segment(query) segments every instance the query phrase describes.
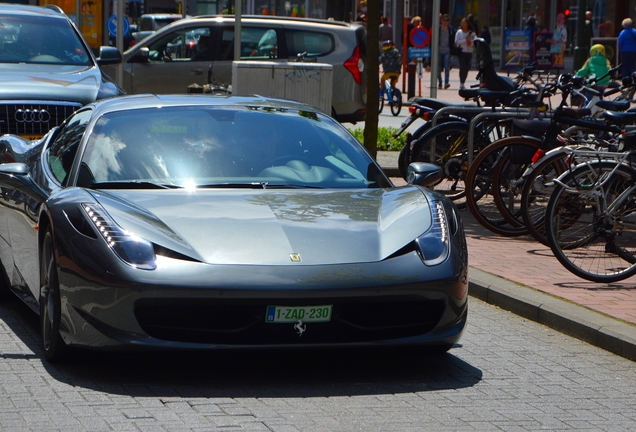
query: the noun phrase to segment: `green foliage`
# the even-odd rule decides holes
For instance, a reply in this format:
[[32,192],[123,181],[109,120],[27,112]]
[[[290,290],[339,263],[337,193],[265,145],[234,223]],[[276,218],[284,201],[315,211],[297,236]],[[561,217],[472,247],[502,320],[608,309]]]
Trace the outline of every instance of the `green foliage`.
[[[397,131],[397,128],[391,127],[379,127],[378,129],[377,150],[386,151],[386,150],[393,151],[400,151],[404,147],[405,143],[406,134],[403,134],[395,139],[392,135]],[[348,129],[362,144],[363,142],[364,128]]]

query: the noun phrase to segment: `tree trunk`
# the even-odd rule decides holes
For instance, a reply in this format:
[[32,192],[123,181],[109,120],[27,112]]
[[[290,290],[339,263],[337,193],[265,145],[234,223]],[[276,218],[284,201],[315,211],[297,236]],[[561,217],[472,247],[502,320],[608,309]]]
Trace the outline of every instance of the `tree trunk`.
[[368,0],[367,5],[367,48],[366,63],[365,67],[366,71],[366,91],[367,97],[364,136],[364,146],[375,160],[377,153],[378,124],[379,106],[379,27],[380,21],[379,0]]

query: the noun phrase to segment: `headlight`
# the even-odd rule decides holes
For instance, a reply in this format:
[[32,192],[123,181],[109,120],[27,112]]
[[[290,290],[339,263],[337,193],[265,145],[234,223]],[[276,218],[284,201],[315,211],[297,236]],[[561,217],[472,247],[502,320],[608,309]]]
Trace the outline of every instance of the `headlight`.
[[450,234],[447,216],[442,203],[436,201],[432,201],[431,210],[432,208],[432,224],[429,230],[416,239],[416,242],[422,255],[424,263],[429,266],[433,266],[442,263],[448,256],[449,252]]
[[150,242],[126,231],[117,225],[107,212],[99,204],[81,204],[82,209],[100,234],[106,243],[115,253],[121,260],[133,267],[146,270],[152,270],[156,269],[156,258],[153,246]]

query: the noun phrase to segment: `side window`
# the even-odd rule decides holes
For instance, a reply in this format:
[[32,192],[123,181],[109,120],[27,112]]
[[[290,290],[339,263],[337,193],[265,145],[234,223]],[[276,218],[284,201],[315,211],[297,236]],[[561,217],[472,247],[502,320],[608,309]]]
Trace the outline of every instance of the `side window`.
[[207,48],[210,46],[210,27],[180,29],[166,35],[149,46],[149,61],[155,63],[193,61],[206,61],[211,59],[211,50]]
[[73,163],[80,141],[92,114],[92,110],[84,110],[73,115],[61,126],[61,130],[57,135],[49,147],[48,162],[52,172],[55,177],[61,184],[65,184],[67,178]]
[[[279,58],[278,53],[278,38],[276,29],[263,27],[243,27],[241,30],[241,60],[266,60]],[[221,60],[229,61],[234,60],[234,31],[233,27],[225,27],[222,31],[219,56]]]
[[286,30],[286,36],[289,58],[295,58],[300,53],[306,52],[308,57],[316,57],[323,56],[332,52],[335,48],[335,44],[333,36],[327,33],[313,32],[294,30]]

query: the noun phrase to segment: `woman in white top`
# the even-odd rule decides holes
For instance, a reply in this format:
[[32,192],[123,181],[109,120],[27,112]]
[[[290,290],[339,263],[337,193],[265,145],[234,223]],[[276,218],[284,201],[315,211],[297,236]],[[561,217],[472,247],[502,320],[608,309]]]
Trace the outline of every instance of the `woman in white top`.
[[461,26],[455,35],[455,44],[461,47],[462,51],[459,59],[460,90],[465,88],[465,82],[472,62],[473,42],[475,38],[475,32],[471,29],[467,19],[463,18],[461,22]]

